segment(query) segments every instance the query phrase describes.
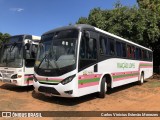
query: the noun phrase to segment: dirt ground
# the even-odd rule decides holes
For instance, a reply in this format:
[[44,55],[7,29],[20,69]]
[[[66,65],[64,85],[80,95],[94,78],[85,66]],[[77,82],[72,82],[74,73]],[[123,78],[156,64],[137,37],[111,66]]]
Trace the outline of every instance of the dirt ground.
[[[97,98],[95,94],[88,95],[83,97],[73,99],[56,97],[48,97],[41,94],[38,94],[34,92],[33,87],[20,87],[2,83],[0,81],[0,111],[160,111],[160,80],[158,77],[156,78],[147,79],[143,85],[137,85],[137,83],[134,83],[115,88],[111,90],[106,94],[106,98],[104,99]],[[141,118],[137,117],[135,118],[119,117],[121,118],[111,117],[104,118],[100,117],[102,118],[93,118],[95,119],[122,120],[134,119],[135,120],[141,119],[148,120],[156,119],[156,120],[160,119],[155,117],[149,118],[145,117]],[[63,119],[61,120],[75,119],[79,120],[88,119],[94,119],[92,118],[87,118],[83,117],[75,118],[54,117],[52,118],[41,118],[43,119],[56,120]],[[0,118],[0,119],[5,120],[18,120],[23,119],[28,120],[34,118]],[[39,120],[39,117],[34,119]]]

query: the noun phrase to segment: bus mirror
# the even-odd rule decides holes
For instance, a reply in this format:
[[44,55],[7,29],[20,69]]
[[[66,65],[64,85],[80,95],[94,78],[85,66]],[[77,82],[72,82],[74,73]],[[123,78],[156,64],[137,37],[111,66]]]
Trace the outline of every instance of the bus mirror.
[[30,59],[30,44],[28,43],[26,43],[23,50],[23,58],[26,59]]

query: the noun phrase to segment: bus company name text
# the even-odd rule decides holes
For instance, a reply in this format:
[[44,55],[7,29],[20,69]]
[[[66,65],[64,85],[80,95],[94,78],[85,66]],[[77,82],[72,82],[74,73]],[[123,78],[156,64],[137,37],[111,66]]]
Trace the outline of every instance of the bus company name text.
[[117,68],[124,68],[122,69],[129,68],[135,68],[135,63],[127,63],[123,62],[125,63],[117,63]]

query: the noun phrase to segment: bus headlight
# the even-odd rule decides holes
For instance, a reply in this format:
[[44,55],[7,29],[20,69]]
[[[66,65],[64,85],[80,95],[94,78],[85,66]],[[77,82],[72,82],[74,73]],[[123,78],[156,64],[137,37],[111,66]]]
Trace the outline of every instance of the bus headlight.
[[21,75],[16,76],[19,78],[20,78],[23,76]]
[[73,75],[68,77],[62,81],[61,80],[61,84],[65,85],[66,84],[72,81],[75,76],[76,75]]
[[33,75],[33,79],[36,83],[38,80],[35,76],[36,75]]

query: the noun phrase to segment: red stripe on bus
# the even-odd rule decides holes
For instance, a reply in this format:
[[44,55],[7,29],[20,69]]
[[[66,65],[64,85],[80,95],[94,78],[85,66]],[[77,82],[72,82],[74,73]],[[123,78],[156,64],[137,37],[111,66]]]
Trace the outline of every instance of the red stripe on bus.
[[26,75],[23,77],[28,78],[33,78],[33,75],[27,76]]
[[78,85],[78,88],[81,88],[94,86],[99,84],[99,80],[98,82],[93,82],[81,84]]
[[139,68],[152,68],[154,66],[142,66]]
[[133,78],[138,77],[138,75],[136,76],[130,76],[121,78],[117,78],[113,79],[113,81],[117,81],[129,79]]
[[124,71],[126,72],[122,72],[110,73],[114,76],[126,74],[133,74],[139,72],[137,71]]
[[81,80],[87,79],[100,78],[101,76],[101,74],[93,74],[89,75],[79,75],[78,79]]

